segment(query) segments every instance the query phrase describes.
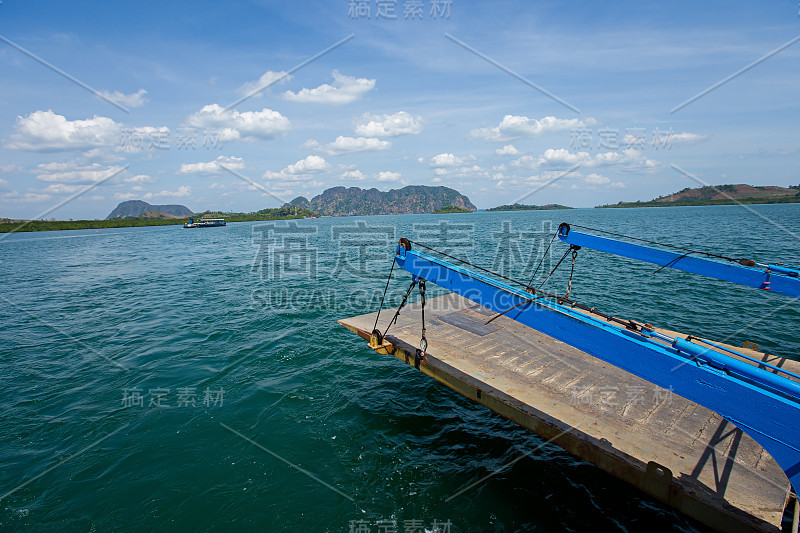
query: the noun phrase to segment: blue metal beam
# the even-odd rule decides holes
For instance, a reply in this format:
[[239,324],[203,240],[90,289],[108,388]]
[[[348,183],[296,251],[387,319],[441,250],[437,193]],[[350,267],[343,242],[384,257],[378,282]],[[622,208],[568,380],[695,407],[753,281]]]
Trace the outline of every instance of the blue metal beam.
[[[667,344],[655,339],[662,334],[645,331],[631,331],[549,300],[540,299],[508,312],[506,316],[716,412],[747,433],[771,454],[795,487],[800,487],[800,423],[800,383],[769,372],[732,357],[679,338]],[[532,294],[426,254],[399,246],[395,258],[398,265],[415,276],[437,284],[496,312],[502,312],[519,303],[532,300]]]
[[797,268],[775,265],[766,265],[762,268],[750,267],[731,262],[725,263],[711,259],[661,250],[650,247],[583,233],[570,229],[568,225],[561,224],[558,235],[561,241],[573,245],[588,248],[676,269],[743,285],[772,291],[800,299],[800,272]]

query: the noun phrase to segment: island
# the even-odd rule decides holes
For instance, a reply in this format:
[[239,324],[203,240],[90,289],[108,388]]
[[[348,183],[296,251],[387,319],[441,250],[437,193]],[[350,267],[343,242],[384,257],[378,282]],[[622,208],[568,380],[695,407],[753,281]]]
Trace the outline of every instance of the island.
[[309,200],[301,196],[291,201],[287,205],[305,208],[325,216],[351,216],[399,214],[413,214],[432,213],[447,206],[463,209],[470,212],[478,210],[467,197],[453,189],[441,186],[410,185],[399,189],[381,191],[375,188],[363,189],[356,187],[345,188],[341,186],[328,189]]
[[687,188],[672,194],[659,197],[649,201],[621,202],[614,204],[595,206],[599,208],[667,207],[680,206],[698,206],[719,205],[754,204],[800,203],[800,185],[786,187],[774,186],[752,186],[744,184],[725,184],[727,185],[707,186],[696,188]]
[[529,205],[516,203],[512,204],[503,205],[492,208],[486,209],[486,211],[517,211],[542,210],[575,209],[572,207],[566,206],[559,204],[533,205]]
[[435,214],[441,214],[462,213],[470,213],[475,211],[467,209],[460,207],[449,205],[451,206],[445,206],[432,212]]

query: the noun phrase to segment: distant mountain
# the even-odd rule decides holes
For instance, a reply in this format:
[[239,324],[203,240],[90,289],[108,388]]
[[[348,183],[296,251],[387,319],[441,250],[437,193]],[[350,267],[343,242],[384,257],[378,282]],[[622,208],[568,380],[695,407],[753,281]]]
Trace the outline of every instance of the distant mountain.
[[511,211],[534,210],[548,210],[571,209],[575,209],[571,207],[558,204],[535,205],[517,204],[507,204],[492,208],[486,209],[486,211]]
[[152,205],[146,202],[139,200],[128,200],[120,203],[105,219],[109,219],[127,217],[138,217],[147,213],[149,219],[154,217],[153,212],[157,212],[176,217],[190,216],[193,212],[188,208],[182,205]]
[[422,213],[431,213],[446,206],[457,207],[475,212],[476,208],[467,197],[455,190],[444,186],[409,186],[384,192],[374,188],[370,189],[337,187],[331,188],[309,200],[303,197],[297,197],[286,205],[309,209],[321,215],[335,216]]
[[748,204],[800,203],[800,185],[787,187],[773,186],[752,186],[744,184],[708,186],[697,188],[686,188],[678,192],[668,195],[659,197],[651,201],[623,202],[598,207],[605,208],[689,206],[710,205],[727,205],[739,203]]

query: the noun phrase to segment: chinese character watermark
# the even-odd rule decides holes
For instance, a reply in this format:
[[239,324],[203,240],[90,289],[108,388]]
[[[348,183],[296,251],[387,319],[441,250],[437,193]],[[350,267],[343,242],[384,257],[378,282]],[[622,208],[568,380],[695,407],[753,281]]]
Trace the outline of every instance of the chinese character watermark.
[[[374,20],[399,20],[398,0],[349,0],[347,6],[347,16],[354,20],[359,19],[370,20],[374,16]],[[424,0],[402,0],[402,20],[423,20],[426,12]],[[450,20],[452,0],[429,0],[428,18],[435,20]]]
[[285,224],[270,224],[253,226],[253,234],[261,234],[260,238],[254,237],[254,244],[259,246],[252,268],[252,272],[259,272],[262,280],[279,280],[288,277],[303,277],[307,279],[315,279],[317,274],[317,262],[318,250],[308,245],[309,236],[317,234],[317,226],[301,226],[296,222],[289,222]]
[[670,405],[672,401],[673,388],[665,389],[654,385],[650,390],[644,386],[628,385],[623,387],[610,385],[597,386],[590,385],[588,386],[573,386],[570,390],[570,402],[574,404],[593,405],[602,408],[616,408],[621,406],[630,407],[639,405],[648,406]]
[[647,132],[645,128],[625,128],[624,133],[618,128],[599,128],[596,133],[590,128],[576,128],[571,131],[571,139],[570,148],[579,151],[605,150],[612,151],[632,149],[644,151],[648,145],[654,149],[671,149],[673,140],[676,136],[672,129],[664,131],[657,128],[652,132],[651,141],[647,143]]
[[414,519],[408,519],[401,522],[395,519],[378,519],[373,522],[363,519],[357,520],[349,520],[349,526],[348,533],[451,533],[452,523],[450,519],[443,521],[437,519],[427,524],[424,520]]
[[332,226],[332,239],[339,247],[339,251],[333,272],[331,277],[352,276],[357,278],[374,277],[382,277],[386,275],[384,268],[388,263],[387,256],[393,259],[395,240],[395,228],[391,226],[371,226],[362,221],[358,221],[354,226]]
[[[125,152],[135,152],[161,150],[169,150],[171,146],[170,130],[166,127],[157,128],[149,127],[140,127],[138,128],[123,128],[120,132],[118,149]],[[182,127],[175,131],[175,146],[177,150],[195,150],[199,147],[209,150],[222,150],[222,130],[214,130],[207,128],[199,132],[196,128]],[[197,142],[202,132],[202,143]]]
[[[145,396],[149,396],[148,407],[153,408],[184,407],[197,407],[197,399],[198,393],[196,387],[177,387],[177,397],[175,403],[171,402],[172,389],[160,387],[148,389],[147,394],[142,387],[124,388],[121,401],[124,408],[143,407]],[[223,407],[225,391],[222,387],[214,389],[207,386],[203,392],[203,398],[201,405],[208,407]]]

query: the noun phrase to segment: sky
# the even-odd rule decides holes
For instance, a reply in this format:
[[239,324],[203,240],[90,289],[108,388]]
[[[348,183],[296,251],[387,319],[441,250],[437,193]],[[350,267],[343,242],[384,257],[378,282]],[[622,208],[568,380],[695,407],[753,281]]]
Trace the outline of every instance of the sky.
[[300,195],[310,198],[333,186],[392,189],[410,185],[441,185],[457,189],[481,209],[508,203],[557,203],[578,207],[650,199],[686,188],[729,183],[790,186],[800,184],[800,6],[796,0],[764,2],[736,1],[604,2],[421,0],[364,0],[209,2],[115,2],[2,0],[0,8],[0,218],[104,218],[120,201],[136,199],[156,204],[182,204],[197,212],[208,210],[247,212],[281,205]]

